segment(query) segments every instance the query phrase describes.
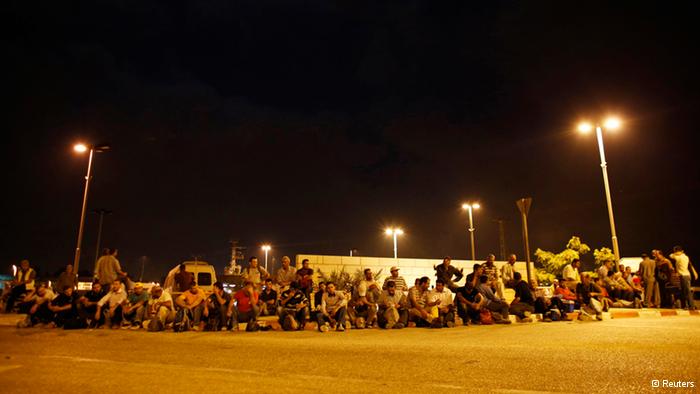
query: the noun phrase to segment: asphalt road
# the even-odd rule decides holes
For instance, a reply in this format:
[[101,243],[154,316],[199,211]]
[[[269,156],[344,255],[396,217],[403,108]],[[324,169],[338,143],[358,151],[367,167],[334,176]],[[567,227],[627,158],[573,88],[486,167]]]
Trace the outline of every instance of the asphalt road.
[[253,392],[257,393],[314,392],[422,392],[426,393],[475,391],[482,392],[663,392],[671,389],[652,389],[652,380],[694,381],[696,388],[675,391],[700,393],[700,316],[653,318],[617,319],[600,322],[566,322],[460,327],[451,329],[355,330],[343,333],[289,332],[152,333],[115,330],[65,331],[61,330],[0,328],[0,393],[58,392],[105,393],[146,392]]

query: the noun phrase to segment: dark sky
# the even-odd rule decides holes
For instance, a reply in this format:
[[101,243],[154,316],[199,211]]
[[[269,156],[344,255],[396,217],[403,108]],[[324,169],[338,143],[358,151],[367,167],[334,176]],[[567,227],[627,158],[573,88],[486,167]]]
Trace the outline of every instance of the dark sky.
[[[401,257],[467,257],[467,216],[459,207],[464,200],[478,200],[484,208],[475,215],[478,259],[499,251],[496,218],[505,218],[507,250],[523,255],[516,199],[530,195],[534,200],[530,216],[531,249],[561,250],[571,235],[578,235],[594,249],[611,244],[596,138],[575,132],[576,121],[616,114],[624,119],[624,128],[605,137],[616,220],[623,257],[682,243],[691,257],[700,255],[697,225],[698,166],[696,162],[699,94],[696,15],[689,2],[500,2],[374,1],[88,1],[64,2],[9,1],[3,4],[3,128],[10,140],[0,148],[5,170],[0,264],[5,266],[27,257],[46,275],[73,260],[87,159],[70,150],[75,141],[111,142],[112,151],[96,156],[88,208],[108,208],[115,212],[104,221],[103,245],[119,248],[122,262],[131,273],[139,272],[138,257],[147,256],[146,278],[155,279],[178,262],[198,256],[222,267],[229,260],[228,240],[237,239],[258,255],[261,242],[270,242],[277,259],[283,254],[346,254],[352,246],[364,255],[391,256],[391,242],[381,231],[387,225],[400,225],[407,233],[398,243]],[[89,215],[86,222],[82,267],[92,266],[97,230],[97,216]]]

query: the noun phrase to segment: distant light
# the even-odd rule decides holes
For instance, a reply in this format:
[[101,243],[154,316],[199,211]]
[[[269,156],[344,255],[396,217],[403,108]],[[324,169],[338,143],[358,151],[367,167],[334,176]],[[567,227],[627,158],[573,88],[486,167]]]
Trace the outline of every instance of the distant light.
[[16,265],[12,265],[13,273],[13,277],[16,276],[17,272],[17,267]]
[[397,235],[403,235],[403,233],[404,233],[402,229],[396,229],[394,230]]
[[589,133],[593,128],[593,127],[590,123],[584,122],[582,123],[580,123],[578,127],[578,131],[584,133]]
[[478,209],[480,208],[480,204],[478,203],[465,203],[463,204],[462,205],[462,209],[466,210],[473,209]]
[[620,128],[621,124],[621,122],[618,118],[614,117],[609,117],[611,118],[606,119],[604,125],[606,129],[614,130]]
[[85,144],[79,143],[75,145],[74,146],[74,151],[78,152],[79,153],[83,153],[87,151],[88,149],[88,148]]
[[263,251],[269,251],[271,248],[271,246],[269,245],[263,245],[262,248]]
[[385,234],[388,235],[401,235],[404,233],[402,229],[398,228],[388,228],[385,230]]
[[478,209],[480,208],[480,204],[479,203],[476,203],[472,204],[472,206],[474,209]]
[[466,210],[469,209],[469,205],[465,203],[466,204],[462,204],[462,209]]
[[391,229],[386,229],[385,232],[386,235],[391,235],[393,234],[393,230]]

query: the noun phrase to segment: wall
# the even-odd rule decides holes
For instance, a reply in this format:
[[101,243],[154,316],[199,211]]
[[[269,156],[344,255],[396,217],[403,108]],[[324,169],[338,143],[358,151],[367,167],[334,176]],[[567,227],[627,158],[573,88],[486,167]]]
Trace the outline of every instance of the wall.
[[[397,265],[400,269],[400,275],[404,277],[409,287],[413,285],[414,279],[424,276],[431,278],[431,285],[434,284],[435,276],[434,265],[442,264],[442,259],[425,259],[370,257],[365,256],[357,257],[320,255],[296,255],[296,267],[300,268],[303,259],[309,259],[310,267],[314,269],[314,281],[318,283],[318,269],[322,270],[327,275],[334,271],[343,269],[352,275],[357,269],[371,268],[375,273],[382,269],[381,282],[390,274],[390,267]],[[474,263],[483,263],[483,261],[459,260],[452,260],[451,264],[457,268],[463,268],[465,276],[473,271]],[[516,262],[515,269],[522,274],[527,279],[526,262]],[[500,268],[505,262],[496,260],[495,265]],[[534,278],[534,267],[531,272]],[[463,285],[464,279],[458,283]]]

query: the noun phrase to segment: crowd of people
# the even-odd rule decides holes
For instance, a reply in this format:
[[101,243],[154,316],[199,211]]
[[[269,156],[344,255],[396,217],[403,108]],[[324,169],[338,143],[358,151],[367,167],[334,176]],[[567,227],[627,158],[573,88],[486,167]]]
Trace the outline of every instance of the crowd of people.
[[[240,323],[245,323],[246,331],[267,330],[272,326],[259,324],[261,316],[273,316],[284,331],[304,330],[309,324],[321,332],[368,328],[399,329],[406,327],[450,328],[456,325],[510,324],[512,314],[518,322],[529,323],[537,313],[546,322],[571,320],[569,314],[579,309],[579,319],[602,320],[602,313],[612,307],[674,307],[676,300],[685,309],[695,309],[690,283],[692,275],[697,276],[690,260],[679,246],[667,259],[658,249],[652,252],[653,259],[643,254],[638,272],[621,265],[615,270],[612,261],[604,262],[593,275],[579,272],[580,261],[575,259],[563,269],[562,277],[555,279],[552,287],[540,287],[535,279],[528,283],[515,268],[516,256],[510,255],[506,264],[497,269],[491,254],[483,264],[475,264],[468,276],[452,265],[449,256],[436,266],[434,287],[427,276],[417,278],[410,288],[400,273],[400,266],[391,267],[389,276],[380,284],[371,268],[364,268],[362,279],[347,287],[331,282],[313,283],[313,270],[306,259],[297,270],[286,255],[282,260],[282,266],[273,276],[260,266],[254,256],[243,273],[245,280],[239,290],[228,293],[221,282],[214,283],[209,293],[198,286],[192,273],[183,264],[175,277],[176,291],[171,292],[156,284],[147,289],[141,283],[125,286],[126,274],[119,265],[115,251],[106,250],[96,265],[95,279],[90,290],[78,296],[74,275],[69,265],[52,290],[46,283],[36,283],[36,273],[27,260],[22,261],[9,290],[4,295],[6,312],[18,311],[27,315],[20,327],[106,328],[157,331],[205,331],[238,330]],[[509,303],[504,296],[506,289],[513,289],[513,298]],[[464,285],[457,285],[464,277]]]

